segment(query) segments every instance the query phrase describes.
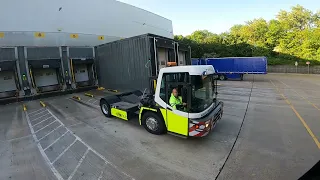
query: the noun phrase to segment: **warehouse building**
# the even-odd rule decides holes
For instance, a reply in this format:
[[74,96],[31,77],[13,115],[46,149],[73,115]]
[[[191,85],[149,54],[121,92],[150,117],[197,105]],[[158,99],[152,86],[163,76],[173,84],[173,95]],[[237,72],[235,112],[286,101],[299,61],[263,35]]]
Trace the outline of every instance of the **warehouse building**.
[[0,6],[0,20],[1,24],[0,31],[0,46],[93,46],[121,39],[148,33],[152,33],[169,38],[173,38],[172,21],[139,8],[113,0],[67,0],[57,0],[53,1],[47,0],[11,0],[4,3]]
[[25,97],[48,93],[49,92],[58,92],[87,87],[98,86],[97,70],[95,46],[143,34],[152,33],[164,38],[173,39],[172,24],[170,20],[133,6],[113,0],[97,0],[89,1],[81,0],[59,1],[39,0],[34,1],[28,0],[24,1],[10,0],[0,7],[0,19],[1,23],[0,32],[0,98],[17,97]]

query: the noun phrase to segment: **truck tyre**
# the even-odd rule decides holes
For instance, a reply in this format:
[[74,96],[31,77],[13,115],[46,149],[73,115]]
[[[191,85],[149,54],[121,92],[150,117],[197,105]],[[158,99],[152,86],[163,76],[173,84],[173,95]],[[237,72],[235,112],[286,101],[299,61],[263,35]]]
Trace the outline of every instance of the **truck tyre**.
[[226,80],[226,77],[224,75],[220,75],[219,78],[221,81]]
[[146,130],[150,133],[157,135],[159,135],[165,133],[166,127],[165,129],[165,124],[162,118],[159,117],[156,113],[150,112],[146,112],[142,117],[142,124]]
[[243,81],[244,77],[243,79],[244,75],[242,74],[240,76],[240,80]]
[[107,117],[111,117],[111,110],[110,106],[105,100],[101,100],[100,103],[100,107],[103,114]]

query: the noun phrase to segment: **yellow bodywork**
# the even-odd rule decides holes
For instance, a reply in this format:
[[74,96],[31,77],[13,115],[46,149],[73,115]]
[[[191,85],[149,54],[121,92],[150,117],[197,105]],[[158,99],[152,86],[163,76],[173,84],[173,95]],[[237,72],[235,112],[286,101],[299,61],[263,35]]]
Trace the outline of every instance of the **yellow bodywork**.
[[185,117],[175,114],[173,111],[167,110],[167,130],[171,132],[187,136],[188,134],[189,122],[187,117]]
[[145,110],[149,111],[148,110],[150,111],[157,112],[157,109],[150,108],[146,107],[142,107],[140,108],[139,117],[139,124],[142,125],[141,123],[142,115],[143,111]]
[[[189,124],[188,118],[178,115],[169,110],[163,108],[159,108],[164,121],[168,131],[178,134],[188,136],[188,132]],[[141,126],[142,113],[145,111],[149,111],[158,112],[158,109],[156,109],[145,107],[141,107],[140,109],[139,118],[139,122]]]
[[111,108],[111,115],[122,119],[124,120],[128,120],[127,113],[128,112],[119,109],[113,108]]

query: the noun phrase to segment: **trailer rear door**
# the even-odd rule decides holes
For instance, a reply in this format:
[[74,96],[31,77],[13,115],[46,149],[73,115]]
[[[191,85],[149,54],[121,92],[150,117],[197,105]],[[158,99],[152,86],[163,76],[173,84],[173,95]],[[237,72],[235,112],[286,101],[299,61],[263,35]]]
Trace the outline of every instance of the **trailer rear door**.
[[157,48],[158,60],[159,65],[159,69],[166,67],[168,60],[168,50],[164,48]]
[[178,56],[178,60],[179,60],[178,64],[179,66],[186,65],[185,61],[186,53],[183,51],[179,51]]

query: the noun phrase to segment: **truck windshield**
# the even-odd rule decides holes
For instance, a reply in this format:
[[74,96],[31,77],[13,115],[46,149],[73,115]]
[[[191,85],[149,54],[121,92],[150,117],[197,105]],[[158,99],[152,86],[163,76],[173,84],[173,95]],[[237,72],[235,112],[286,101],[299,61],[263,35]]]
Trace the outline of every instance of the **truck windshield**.
[[205,76],[196,75],[192,75],[191,78],[192,89],[191,92],[192,96],[191,101],[191,105],[190,112],[193,113],[199,113],[205,110],[206,109],[213,103],[215,90],[213,84],[213,75]]

